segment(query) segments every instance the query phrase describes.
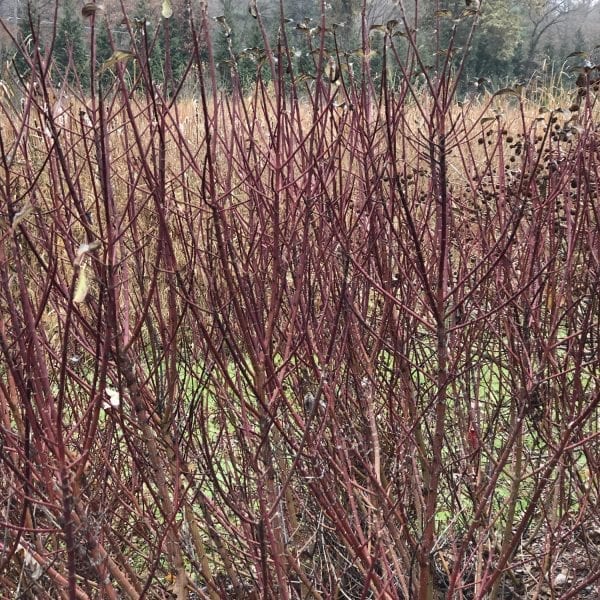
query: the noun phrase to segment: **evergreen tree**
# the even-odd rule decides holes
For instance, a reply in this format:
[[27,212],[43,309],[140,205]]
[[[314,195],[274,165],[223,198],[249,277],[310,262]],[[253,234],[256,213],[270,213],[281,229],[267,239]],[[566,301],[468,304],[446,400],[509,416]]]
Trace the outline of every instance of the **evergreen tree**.
[[113,51],[109,31],[109,25],[107,19],[97,19],[96,24],[96,60],[98,65],[102,65],[111,55]]
[[62,76],[66,76],[69,83],[80,82],[84,90],[89,83],[88,58],[89,53],[84,38],[84,30],[82,22],[73,0],[66,0],[63,8],[61,17],[58,23],[54,49],[55,64],[60,70]]
[[517,62],[515,58],[519,53],[524,32],[523,16],[518,5],[511,0],[490,0],[483,5],[481,18],[474,37],[467,64],[467,75],[472,78],[484,77],[496,80],[511,78],[515,75],[514,69]]
[[153,15],[147,0],[138,0],[133,20],[133,29],[135,38],[135,42],[140,56],[140,61],[143,65],[147,62],[154,84],[162,84],[164,81],[164,60],[163,37],[157,24],[157,16]]
[[[113,52],[113,47],[114,39],[111,43],[111,39],[109,29],[109,24],[106,18],[102,18],[96,20],[96,70],[100,69],[103,64],[109,59]],[[106,90],[113,77],[109,71],[104,71],[99,77],[99,81],[101,89]]]
[[15,55],[14,61],[18,74],[23,77],[29,73],[30,69],[30,64],[33,59],[36,46],[43,52],[42,40],[40,33],[40,14],[38,5],[36,0],[30,0],[23,5],[19,11],[18,20],[18,38],[19,46]]
[[[336,45],[339,51],[353,51],[361,47],[362,43],[362,39],[360,30],[361,24],[361,4],[360,0],[332,0],[325,5],[325,24],[328,31],[336,30]],[[377,21],[385,11],[376,10],[374,6],[370,6],[368,19]],[[327,48],[331,53],[334,50],[332,42],[334,37],[330,36],[326,39]],[[314,16],[312,27],[320,24],[321,16],[318,11]]]
[[[173,15],[168,19],[162,19],[158,45],[155,50],[160,56],[164,74],[163,78],[170,88],[170,93],[176,89],[187,68],[193,48],[190,22],[193,17],[189,0],[175,0],[173,4]],[[167,57],[167,47],[169,52]]]

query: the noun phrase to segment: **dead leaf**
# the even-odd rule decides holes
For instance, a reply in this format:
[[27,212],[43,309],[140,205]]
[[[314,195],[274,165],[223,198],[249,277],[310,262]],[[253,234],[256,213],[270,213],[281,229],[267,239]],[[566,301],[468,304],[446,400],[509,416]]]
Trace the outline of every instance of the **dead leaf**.
[[99,249],[102,245],[101,240],[96,240],[90,243],[84,243],[79,246],[76,252],[76,256],[74,261],[74,265],[77,266],[81,264],[85,257],[88,253],[93,252]]
[[493,97],[504,95],[513,95],[517,97],[521,96],[520,92],[516,89],[512,88],[503,88],[493,93]]
[[120,62],[124,62],[135,57],[132,52],[124,50],[115,50],[111,56],[104,62],[98,71],[99,76],[107,70],[111,69]]
[[89,282],[87,276],[86,269],[86,265],[80,265],[79,272],[73,298],[73,303],[82,303],[85,301],[89,288]]
[[88,18],[93,16],[97,12],[103,11],[105,7],[101,4],[97,4],[94,2],[86,2],[81,9],[81,13],[84,18]]
[[163,0],[162,5],[162,17],[165,19],[169,19],[171,18],[173,14],[173,10],[172,1],[170,0]]
[[34,210],[32,204],[29,202],[27,202],[24,207],[13,216],[11,228],[13,232],[17,229],[18,225],[33,213]]
[[386,33],[387,29],[385,25],[381,24],[372,24],[369,29],[369,33],[375,32]]

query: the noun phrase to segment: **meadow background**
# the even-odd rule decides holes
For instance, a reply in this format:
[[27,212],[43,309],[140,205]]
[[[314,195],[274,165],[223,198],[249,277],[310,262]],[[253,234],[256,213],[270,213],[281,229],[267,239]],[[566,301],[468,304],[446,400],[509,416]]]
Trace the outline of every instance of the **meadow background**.
[[[597,48],[584,34],[598,5],[592,2],[450,2],[239,4],[179,6],[166,1],[156,9],[55,5],[51,28],[46,28],[43,8],[27,11],[28,29],[8,25],[0,93],[0,517],[0,591],[6,598],[237,598],[405,599],[597,598],[600,578],[599,461],[600,230]],[[561,17],[544,30],[548,37],[586,9],[579,45],[544,58],[541,36],[526,67],[508,53],[501,65],[489,28],[503,42],[524,31],[524,6]]]

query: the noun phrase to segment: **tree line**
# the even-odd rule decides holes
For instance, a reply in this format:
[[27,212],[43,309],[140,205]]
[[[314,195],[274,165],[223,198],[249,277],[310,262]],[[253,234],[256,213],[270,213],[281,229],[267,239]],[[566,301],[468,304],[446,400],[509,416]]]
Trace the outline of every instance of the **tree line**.
[[[600,7],[594,0],[422,0],[418,2],[403,2],[407,13],[419,24],[418,38],[422,56],[429,56],[428,68],[440,61],[438,41],[448,40],[448,52],[460,57],[467,50],[469,55],[463,74],[464,86],[525,80],[541,73],[560,73],[566,57],[575,52],[587,53],[597,48],[600,39]],[[293,50],[288,58],[298,75],[308,78],[314,76],[315,54],[321,47],[347,69],[363,55],[367,43],[373,73],[381,72],[383,36],[377,34],[399,19],[400,4],[392,0],[334,0],[323,2],[303,0],[275,2],[239,2],[232,0],[213,0],[208,3],[214,21],[212,46],[221,85],[228,87],[236,78],[242,86],[250,86],[256,79],[257,71],[267,65],[263,32],[268,33],[271,53],[277,54],[284,35],[286,48]],[[22,77],[31,67],[34,51],[44,52],[52,46],[53,76],[57,84],[70,83],[86,90],[90,83],[90,62],[92,55],[99,68],[118,50],[132,52],[138,59],[147,60],[155,83],[168,83],[175,89],[188,70],[192,48],[194,9],[190,0],[169,0],[161,4],[154,0],[138,0],[131,4],[125,19],[116,11],[105,10],[96,14],[93,40],[88,20],[74,0],[62,1],[58,9],[39,0],[30,0],[21,5],[17,28],[12,43],[5,44],[4,55]],[[396,44],[399,52],[407,49],[406,32],[398,27]],[[474,12],[478,19],[476,30],[470,35]],[[264,32],[258,27],[258,12]],[[366,40],[362,35],[363,30],[370,32]],[[127,68],[134,73],[134,61]]]

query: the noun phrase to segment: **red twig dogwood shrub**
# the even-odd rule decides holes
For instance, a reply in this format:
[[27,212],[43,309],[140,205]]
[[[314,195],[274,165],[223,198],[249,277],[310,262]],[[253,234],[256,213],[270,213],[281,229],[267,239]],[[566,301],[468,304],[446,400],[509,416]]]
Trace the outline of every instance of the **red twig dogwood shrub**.
[[[2,98],[0,160],[3,214],[0,241],[0,382],[1,480],[0,587],[13,598],[464,598],[537,597],[548,588],[555,598],[577,598],[598,588],[598,525],[599,163],[596,101],[592,93],[579,93],[577,105],[540,112],[532,99],[514,89],[457,102],[462,63],[448,50],[429,68],[418,43],[418,23],[400,5],[399,16],[370,35],[363,8],[363,49],[354,59],[336,51],[334,34],[321,29],[313,45],[314,79],[300,78],[282,28],[250,92],[236,84],[228,94],[218,90],[211,29],[205,6],[193,19],[194,41],[184,85],[157,86],[137,45],[92,70],[93,90],[53,90],[47,56],[35,56],[21,104]],[[367,57],[377,43],[382,65],[374,73]],[[265,24],[253,3],[258,29],[269,42]],[[477,27],[478,12],[465,15]]]

